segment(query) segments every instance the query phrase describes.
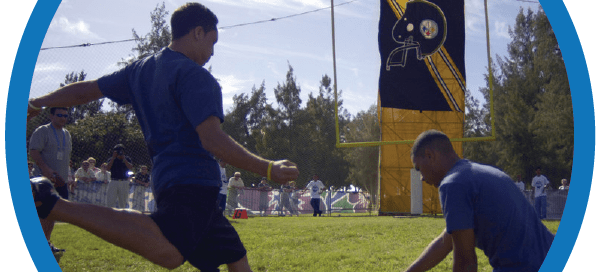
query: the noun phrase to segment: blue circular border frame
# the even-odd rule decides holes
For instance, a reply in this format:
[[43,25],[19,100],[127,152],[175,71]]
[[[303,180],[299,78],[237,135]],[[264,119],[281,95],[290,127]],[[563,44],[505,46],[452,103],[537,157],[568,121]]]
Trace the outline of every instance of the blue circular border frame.
[[540,271],[562,271],[568,260],[578,236],[586,210],[591,186],[594,165],[595,145],[595,124],[591,83],[582,47],[579,41],[576,30],[565,6],[562,1],[542,0],[541,3],[559,42],[567,70],[573,105],[574,127],[574,154],[571,180],[577,180],[570,188],[569,195],[557,234],[550,250]]
[[26,143],[26,105],[29,95],[33,74],[41,46],[48,28],[61,0],[38,0],[27,24],[17,52],[12,72],[7,100],[5,131],[5,138],[7,171],[13,204],[21,232],[32,259],[38,271],[61,271],[53,255],[50,251],[39,222],[33,201],[30,185],[25,181],[27,172],[26,165],[27,160]]
[[[567,70],[572,97],[575,128],[575,142],[572,175],[571,180],[578,180],[570,188],[569,196],[557,235],[540,271],[563,271],[573,248],[582,224],[588,201],[592,178],[594,159],[595,145],[595,124],[591,84],[582,48],[573,24],[563,2],[540,0],[559,41]],[[27,158],[25,150],[26,125],[23,121],[26,115],[26,103],[28,99],[31,82],[39,51],[50,23],[61,1],[57,0],[39,0],[32,13],[24,32],[14,63],[7,100],[5,137],[6,145],[7,170],[12,198],[15,211],[23,237],[33,261],[39,271],[62,271],[48,249],[34,206],[29,184],[25,182],[26,164]]]

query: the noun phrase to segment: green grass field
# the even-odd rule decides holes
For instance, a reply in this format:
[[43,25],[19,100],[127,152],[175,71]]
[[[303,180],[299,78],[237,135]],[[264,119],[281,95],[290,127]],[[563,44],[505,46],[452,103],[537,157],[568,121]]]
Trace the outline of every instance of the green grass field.
[[[302,216],[300,217],[261,217],[231,220],[248,251],[248,257],[253,271],[400,271],[408,266],[422,251],[444,228],[445,224],[443,218],[422,217],[408,218],[380,217],[336,217],[322,217]],[[56,246],[68,250],[60,257],[59,264],[63,272],[76,271],[167,271],[134,254],[105,242],[85,231],[71,225],[58,223],[54,230],[52,240]],[[491,271],[487,257],[478,249],[479,271]],[[451,271],[452,254],[431,271]],[[545,221],[546,226],[555,234],[558,228],[559,221]],[[187,263],[173,271],[198,271]],[[221,271],[227,271],[226,266],[221,266]]]

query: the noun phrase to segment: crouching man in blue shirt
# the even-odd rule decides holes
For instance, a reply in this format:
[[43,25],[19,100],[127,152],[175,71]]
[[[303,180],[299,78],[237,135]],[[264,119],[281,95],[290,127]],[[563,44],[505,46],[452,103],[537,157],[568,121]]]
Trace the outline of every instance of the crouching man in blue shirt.
[[444,133],[434,130],[429,130],[419,135],[412,148],[411,158],[416,170],[421,172],[423,181],[438,188],[443,212],[446,222],[446,228],[424,251],[421,255],[406,271],[425,271],[434,267],[453,251],[453,271],[477,271],[477,259],[475,247],[480,248],[488,258],[494,271],[538,271],[542,264],[552,244],[554,236],[543,224],[537,215],[533,207],[514,184],[510,177],[496,168],[461,159],[455,152],[448,137]]

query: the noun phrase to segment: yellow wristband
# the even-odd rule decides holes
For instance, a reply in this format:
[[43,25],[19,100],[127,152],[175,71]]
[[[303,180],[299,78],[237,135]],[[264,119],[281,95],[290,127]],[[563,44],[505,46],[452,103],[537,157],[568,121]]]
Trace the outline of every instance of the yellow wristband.
[[41,108],[39,107],[34,106],[31,102],[32,101],[28,101],[28,106],[32,108],[34,110],[41,110]]
[[267,173],[267,179],[270,180],[271,180],[271,170],[272,172],[273,161],[270,161],[268,166]]

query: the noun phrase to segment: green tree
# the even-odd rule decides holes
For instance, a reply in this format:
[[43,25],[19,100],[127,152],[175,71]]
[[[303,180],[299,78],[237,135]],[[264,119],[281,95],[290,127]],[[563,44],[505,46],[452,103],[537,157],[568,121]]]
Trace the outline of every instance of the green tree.
[[[479,92],[483,94],[483,102],[480,106],[480,101],[475,98],[469,90],[466,91],[465,96],[465,105],[466,109],[465,118],[464,137],[483,137],[492,136],[491,118],[490,109],[490,91],[488,79],[488,74],[483,74],[488,86],[484,88],[480,88]],[[463,157],[474,161],[487,164],[496,165],[500,157],[493,151],[494,143],[489,141],[470,141],[463,143]],[[497,87],[496,77],[492,77],[494,89]],[[494,67],[491,72],[495,71]]]
[[264,122],[265,118],[269,115],[273,114],[272,108],[268,105],[265,92],[264,81],[258,89],[254,86],[250,97],[246,94],[242,93],[233,97],[234,103],[234,108],[226,114],[222,129],[234,139],[244,146],[250,151],[254,153],[257,153],[255,135],[259,134]]
[[[310,94],[306,105],[304,118],[301,124],[300,129],[303,137],[299,141],[304,140],[309,145],[301,145],[296,151],[299,156],[310,158],[304,166],[311,173],[319,174],[320,179],[330,186],[340,187],[349,185],[346,180],[347,180],[349,164],[344,158],[344,149],[336,148],[335,108],[336,108],[331,78],[324,74],[320,82],[319,93],[314,96]],[[338,101],[338,110],[342,110],[342,102],[340,98]],[[345,120],[342,119],[340,127],[345,126]]]
[[292,127],[297,118],[301,108],[302,100],[300,97],[301,89],[296,83],[296,78],[293,72],[293,67],[288,63],[289,70],[286,74],[286,80],[284,84],[278,83],[274,91],[279,111],[279,119],[285,123],[288,127]]
[[501,74],[500,85],[495,90],[497,136],[498,140],[495,144],[499,157],[498,165],[513,175],[521,173],[533,172],[533,165],[539,164],[538,158],[537,145],[531,132],[529,126],[532,122],[536,110],[537,95],[540,90],[533,64],[535,60],[534,47],[535,36],[533,30],[535,17],[531,9],[525,15],[522,9],[517,17],[514,29],[509,30],[512,40],[508,47],[508,57],[499,61]]
[[153,12],[150,14],[152,26],[150,32],[146,34],[142,37],[138,35],[134,28],[132,30],[134,39],[136,40],[136,45],[133,49],[137,54],[136,59],[142,59],[150,55],[158,52],[171,43],[171,31],[166,19],[169,13],[165,8],[165,4],[163,1],[162,5],[157,5]]
[[[269,148],[268,153],[272,155],[274,159],[287,158],[299,164],[300,169],[304,169],[300,175],[299,180],[308,180],[307,177],[313,175],[307,173],[309,169],[305,167],[309,159],[303,154],[302,150],[309,146],[309,143],[306,136],[300,127],[305,123],[307,117],[302,109],[302,99],[300,98],[301,88],[296,82],[296,78],[293,72],[292,66],[288,64],[289,69],[286,75],[286,79],[284,83],[278,83],[274,91],[277,104],[277,115],[271,119],[265,130],[265,147]],[[300,181],[299,185],[304,184]]]
[[117,144],[123,144],[126,148],[127,155],[131,157],[133,162],[134,166],[144,164],[151,167],[151,159],[148,154],[144,139],[138,122],[133,122],[127,119],[123,113],[109,112],[79,120],[76,124],[67,125],[66,128],[71,133],[73,149],[71,158],[77,165],[82,161],[90,157],[96,158],[98,164],[107,161],[112,154],[112,148]]
[[[574,131],[572,105],[566,70],[555,35],[543,10],[540,8],[537,13],[521,10],[516,18],[514,27],[509,30],[512,40],[508,45],[508,57],[497,58],[498,73],[494,75],[494,100],[496,127],[496,142],[465,143],[465,157],[486,163],[497,165],[512,176],[520,174],[527,180],[531,180],[536,167],[541,166],[554,187],[558,187],[560,179],[570,177],[572,164]],[[482,123],[488,125],[487,112],[489,102],[480,107],[467,95],[467,110],[465,135],[486,135],[486,129],[478,129]],[[482,89],[486,100],[489,101],[488,89]]]
[[574,135],[574,124],[572,103],[566,69],[556,37],[545,13],[538,10],[534,27],[536,39],[536,60],[534,64],[535,69],[540,72],[538,76],[540,83],[540,93],[538,97],[537,108],[531,128],[536,140],[545,151],[542,158],[541,164],[545,166],[545,174],[552,179],[554,187],[558,186],[561,178],[570,178],[573,161]]
[[[261,156],[269,158],[273,158],[273,154],[265,151],[269,149],[264,147],[265,128],[270,120],[277,115],[276,111],[268,104],[265,92],[264,80],[260,87],[253,86],[250,97],[246,94],[242,93],[233,97],[234,103],[233,109],[228,111],[225,117],[224,123],[222,125],[222,129],[235,140],[250,151]],[[251,172],[233,168],[229,165],[230,171],[240,171],[243,178],[259,179],[259,176]]]
[[[165,8],[165,4],[163,1],[162,5],[157,5],[153,12],[150,13],[151,23],[152,26],[150,32],[142,36],[138,35],[134,28],[132,31],[134,40],[135,38],[136,45],[132,50],[137,54],[127,59],[123,59],[118,65],[125,66],[150,55],[158,52],[171,43],[171,31],[166,19],[169,13]],[[133,119],[135,114],[131,105],[119,105],[111,101],[109,105],[117,112],[125,114],[128,119]]]
[[[75,106],[70,109],[70,115],[69,119],[68,124],[72,124],[87,117],[91,117],[96,115],[102,112],[102,107],[104,102],[104,98],[81,105]],[[61,88],[72,83],[84,81],[87,75],[83,70],[79,73],[72,72],[66,75],[64,83],[59,84]]]
[[[379,146],[372,147],[358,147],[346,149],[345,159],[349,164],[349,171],[346,179],[346,183],[355,185],[364,189],[370,193],[372,200],[378,199],[379,187],[379,179],[378,175],[379,169]],[[381,136],[381,132],[378,120],[377,106],[373,105],[366,111],[361,111],[344,127],[344,131],[347,141],[352,142],[368,142],[379,141]],[[379,203],[371,203],[376,205]],[[375,205],[374,209],[378,208]]]

